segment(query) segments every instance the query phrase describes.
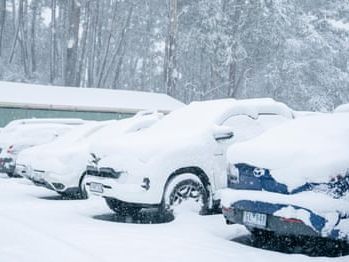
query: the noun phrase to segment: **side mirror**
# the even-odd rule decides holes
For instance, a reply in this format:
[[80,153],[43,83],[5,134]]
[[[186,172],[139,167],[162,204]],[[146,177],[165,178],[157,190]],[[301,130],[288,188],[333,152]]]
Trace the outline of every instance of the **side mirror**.
[[228,140],[234,137],[234,133],[232,129],[230,127],[224,126],[216,126],[213,131],[213,135],[216,141]]

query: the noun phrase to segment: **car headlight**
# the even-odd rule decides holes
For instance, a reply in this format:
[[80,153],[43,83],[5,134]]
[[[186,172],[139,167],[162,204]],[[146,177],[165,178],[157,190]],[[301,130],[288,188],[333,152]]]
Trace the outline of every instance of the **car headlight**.
[[227,169],[228,169],[227,171],[228,185],[232,183],[234,184],[239,183],[239,169],[233,164],[229,164]]
[[314,192],[318,192],[326,194],[331,196],[334,198],[341,198],[345,196],[346,198],[349,194],[349,174],[345,176],[338,176],[332,179],[329,183],[317,184],[312,184],[312,188],[311,188]]

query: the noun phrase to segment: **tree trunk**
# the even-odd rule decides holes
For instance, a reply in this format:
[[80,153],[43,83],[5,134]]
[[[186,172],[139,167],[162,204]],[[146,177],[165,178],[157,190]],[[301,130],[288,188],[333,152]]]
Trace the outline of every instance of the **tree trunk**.
[[65,69],[66,73],[65,74],[65,86],[72,86],[75,84],[77,64],[78,50],[79,31],[80,19],[80,3],[76,0],[69,0],[69,13],[68,17],[69,23],[69,31],[66,51],[68,52],[65,54],[67,55]]
[[16,29],[12,46],[9,58],[9,63],[11,63],[13,59],[15,52],[17,41],[21,42],[20,43],[21,49],[21,60],[23,67],[25,75],[28,76],[29,73],[28,68],[27,57],[28,59],[27,50],[27,46],[26,39],[24,39],[24,19],[23,21],[24,15],[24,0],[20,0],[19,2],[18,13],[18,20]]
[[164,67],[165,79],[165,83],[166,93],[170,95],[174,95],[175,93],[177,79],[178,75],[177,68],[176,46],[177,30],[178,23],[177,8],[177,0],[170,0],[169,21],[169,29],[166,46],[165,69]]
[[36,22],[37,16],[38,2],[37,0],[33,0],[31,3],[31,7],[32,13],[30,38],[31,39],[30,43],[31,67],[31,72],[35,72],[36,70],[37,65],[36,62]]
[[91,32],[89,52],[88,69],[88,73],[87,86],[89,87],[94,86],[95,78],[95,71],[96,51],[96,47],[97,39],[96,41],[98,23],[99,19],[100,6],[100,2],[96,0],[96,10],[92,13]]
[[127,19],[122,30],[119,43],[114,53],[111,61],[108,68],[107,68],[104,79],[102,83],[104,85],[105,85],[106,79],[110,74],[111,73],[111,69],[115,66],[117,56],[118,58],[119,56],[119,60],[116,66],[116,72],[113,83],[114,82],[118,80],[121,67],[124,55],[124,53],[122,54],[123,49],[124,51],[124,47],[126,39],[125,35],[129,27],[133,11],[133,6],[132,6],[129,11]]
[[90,23],[90,0],[87,0],[85,7],[85,17],[84,22],[82,28],[83,28],[82,39],[81,37],[80,47],[81,53],[79,57],[78,63],[78,67],[76,77],[76,81],[75,85],[77,86],[81,86],[82,78],[84,74],[83,67],[85,59],[86,52],[86,48],[88,37],[87,39]]
[[105,52],[101,61],[101,62],[98,73],[98,78],[97,87],[101,87],[102,82],[104,75],[107,62],[107,59],[109,54],[112,36],[113,35],[112,32],[114,28],[114,25],[116,20],[117,2],[116,2],[114,6],[113,13],[113,17],[110,26],[109,32],[107,38]]
[[[19,36],[20,26],[18,22],[16,26],[15,25],[15,30],[14,37],[10,53],[9,59],[9,63],[13,63],[12,62],[14,55],[17,43],[18,38]],[[16,15],[14,14],[13,14],[14,16]]]
[[16,29],[17,22],[16,21],[16,0],[12,0],[12,17],[13,31],[17,30]]
[[6,0],[0,0],[0,58],[2,55],[2,41],[5,24],[6,16]]
[[29,65],[28,44],[28,30],[27,26],[28,24],[27,20],[28,14],[28,0],[21,0],[20,3],[21,7],[19,8],[19,12],[21,9],[21,13],[19,13],[19,17],[21,14],[21,19],[19,19],[20,25],[20,38],[19,38],[21,46],[22,60],[23,65],[26,76],[29,76]]
[[51,32],[50,51],[50,83],[53,84],[56,77],[56,31],[56,0],[51,0]]

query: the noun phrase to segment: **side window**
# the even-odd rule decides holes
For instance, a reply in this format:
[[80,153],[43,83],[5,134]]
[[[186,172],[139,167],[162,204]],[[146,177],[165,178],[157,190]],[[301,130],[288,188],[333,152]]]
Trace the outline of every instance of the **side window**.
[[231,117],[224,121],[222,125],[228,126],[232,128],[234,132],[234,137],[233,141],[238,142],[245,141],[257,136],[263,132],[263,128],[260,125],[256,119],[253,119],[248,116],[244,115],[237,115]]
[[260,125],[264,130],[264,131],[274,127],[283,123],[288,120],[290,120],[280,115],[270,115],[264,114],[266,115],[259,115],[258,122]]

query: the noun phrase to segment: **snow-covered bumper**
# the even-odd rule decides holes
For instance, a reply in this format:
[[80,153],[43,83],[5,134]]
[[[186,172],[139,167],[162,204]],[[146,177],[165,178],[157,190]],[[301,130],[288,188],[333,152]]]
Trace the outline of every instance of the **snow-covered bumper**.
[[115,171],[111,168],[98,168],[90,166],[87,169],[87,174],[84,181],[87,189],[89,193],[95,195],[107,198],[112,198],[126,203],[135,204],[145,207],[149,207],[159,205],[161,202],[161,192],[156,184],[147,177],[142,177],[132,176],[123,171]]
[[0,173],[3,173],[14,174],[15,170],[15,161],[14,159],[9,157],[4,157],[6,158],[0,158]]
[[[260,200],[257,199],[255,192],[253,192],[254,196],[243,199],[243,197],[237,197],[236,200],[230,201],[226,198],[230,195],[223,196],[222,205],[222,211],[227,223],[233,223],[245,225],[248,229],[256,228],[274,232],[280,235],[308,236],[329,238],[334,240],[349,241],[349,209],[347,213],[335,209],[325,212],[302,206],[302,204],[288,199],[287,201],[287,196],[283,196],[279,199],[280,194],[274,194],[275,201],[263,200],[263,194],[260,194]],[[244,195],[244,190],[236,190]]]
[[70,180],[64,180],[65,176],[63,176],[57,173],[53,172],[35,169],[29,166],[23,165],[16,165],[16,174],[17,172],[21,174],[26,178],[33,182],[35,185],[44,187],[48,189],[53,190],[60,193],[74,193],[79,189],[75,186],[72,186]]

